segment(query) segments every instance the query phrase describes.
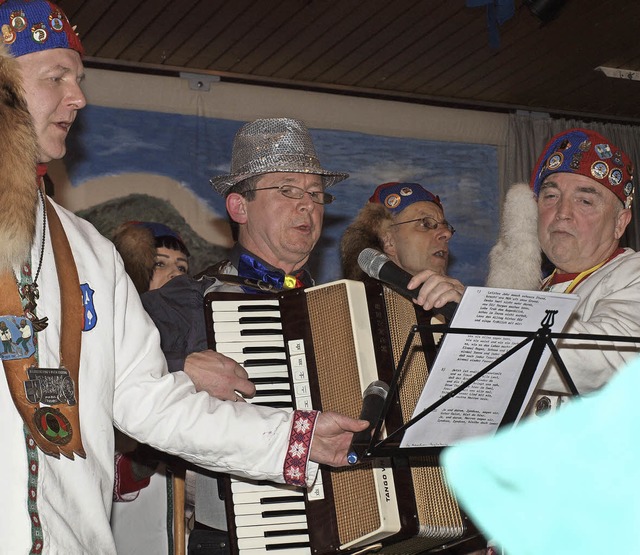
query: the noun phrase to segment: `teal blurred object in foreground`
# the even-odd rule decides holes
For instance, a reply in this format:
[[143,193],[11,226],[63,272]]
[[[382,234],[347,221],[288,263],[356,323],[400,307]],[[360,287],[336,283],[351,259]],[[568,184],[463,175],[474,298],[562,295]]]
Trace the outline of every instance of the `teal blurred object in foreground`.
[[470,440],[446,449],[441,456],[448,481],[459,502],[483,533],[505,549],[508,555],[543,555],[640,554],[640,444],[638,431],[640,427],[640,358],[636,358],[599,391],[571,402],[553,414],[525,422],[510,430],[500,432],[494,436]]

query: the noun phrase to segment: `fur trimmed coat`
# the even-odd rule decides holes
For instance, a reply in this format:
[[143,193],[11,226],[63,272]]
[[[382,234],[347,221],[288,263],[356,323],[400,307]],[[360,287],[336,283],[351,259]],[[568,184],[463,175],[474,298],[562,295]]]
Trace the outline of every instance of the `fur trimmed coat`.
[[0,256],[0,271],[9,271],[27,261],[35,232],[35,225],[38,200],[36,181],[36,170],[38,158],[37,138],[25,100],[17,61],[9,53],[5,45],[0,43],[0,166],[2,170],[0,177]]
[[364,248],[371,248],[383,252],[384,247],[381,239],[389,226],[393,221],[390,213],[383,205],[376,203],[367,203],[360,211],[353,222],[346,229],[341,240],[341,261],[344,279],[362,281],[367,276],[358,265],[358,256]]

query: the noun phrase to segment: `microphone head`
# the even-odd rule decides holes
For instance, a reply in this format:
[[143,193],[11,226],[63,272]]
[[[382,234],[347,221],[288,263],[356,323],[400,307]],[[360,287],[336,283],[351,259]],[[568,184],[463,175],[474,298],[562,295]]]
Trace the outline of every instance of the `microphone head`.
[[363,393],[363,398],[367,397],[367,396],[372,394],[380,396],[382,399],[386,399],[389,390],[389,386],[385,382],[380,380],[377,380],[370,383],[367,387]]
[[360,253],[358,257],[358,264],[363,271],[369,276],[375,279],[379,279],[379,274],[382,267],[389,259],[385,254],[372,248],[365,248]]

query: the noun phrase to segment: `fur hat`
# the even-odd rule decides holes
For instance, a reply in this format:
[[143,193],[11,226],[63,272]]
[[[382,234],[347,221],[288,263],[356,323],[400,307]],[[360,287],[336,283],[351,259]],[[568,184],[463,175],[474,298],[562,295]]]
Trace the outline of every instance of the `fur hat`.
[[84,51],[78,36],[63,11],[53,3],[43,0],[0,0],[0,27],[3,41],[8,47],[12,55],[16,57],[35,52],[58,48],[68,48],[76,51],[83,57]]
[[532,174],[530,185],[537,197],[542,183],[546,177],[554,173],[572,173],[582,175],[594,180],[615,194],[627,208],[631,205],[634,188],[633,184],[634,168],[629,156],[603,136],[591,130],[576,128],[557,134],[548,142],[539,158]]
[[393,222],[392,213],[381,204],[368,202],[360,211],[353,222],[346,229],[341,240],[341,260],[344,278],[361,281],[366,275],[359,266],[357,260],[362,250],[366,248],[372,248],[382,252],[384,248],[381,239],[388,227]]

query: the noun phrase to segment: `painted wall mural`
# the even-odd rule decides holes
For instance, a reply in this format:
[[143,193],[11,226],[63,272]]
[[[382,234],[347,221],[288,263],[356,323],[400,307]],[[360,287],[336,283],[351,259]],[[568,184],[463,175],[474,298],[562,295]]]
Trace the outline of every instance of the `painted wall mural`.
[[[233,137],[243,122],[165,113],[107,108],[90,106],[81,113],[69,139],[69,153],[64,161],[73,194],[83,194],[83,189],[100,180],[108,201],[102,199],[99,208],[91,208],[90,193],[87,207],[79,213],[89,219],[107,236],[113,227],[128,219],[159,219],[166,214],[155,204],[150,217],[145,210],[143,195],[154,197],[158,183],[171,183],[170,203],[186,194],[205,211],[211,232],[206,239],[216,247],[209,256],[219,257],[229,243],[223,199],[210,188],[210,176],[228,173]],[[323,167],[334,170],[350,172],[350,178],[330,189],[338,199],[326,209],[323,236],[311,260],[312,271],[319,283],[340,279],[339,246],[341,234],[370,196],[376,185],[390,181],[418,182],[442,198],[447,219],[457,228],[450,245],[451,256],[449,273],[467,284],[482,285],[486,277],[488,253],[496,238],[499,220],[497,151],[493,146],[389,137],[342,131],[310,129]],[[192,265],[196,271],[215,261],[202,258]],[[167,206],[166,223],[176,225],[172,207]],[[114,182],[126,175],[126,184],[113,188],[105,183]],[[126,200],[126,194],[136,195],[136,206]],[[188,228],[191,214],[182,212]],[[114,198],[108,196],[112,189]]]

